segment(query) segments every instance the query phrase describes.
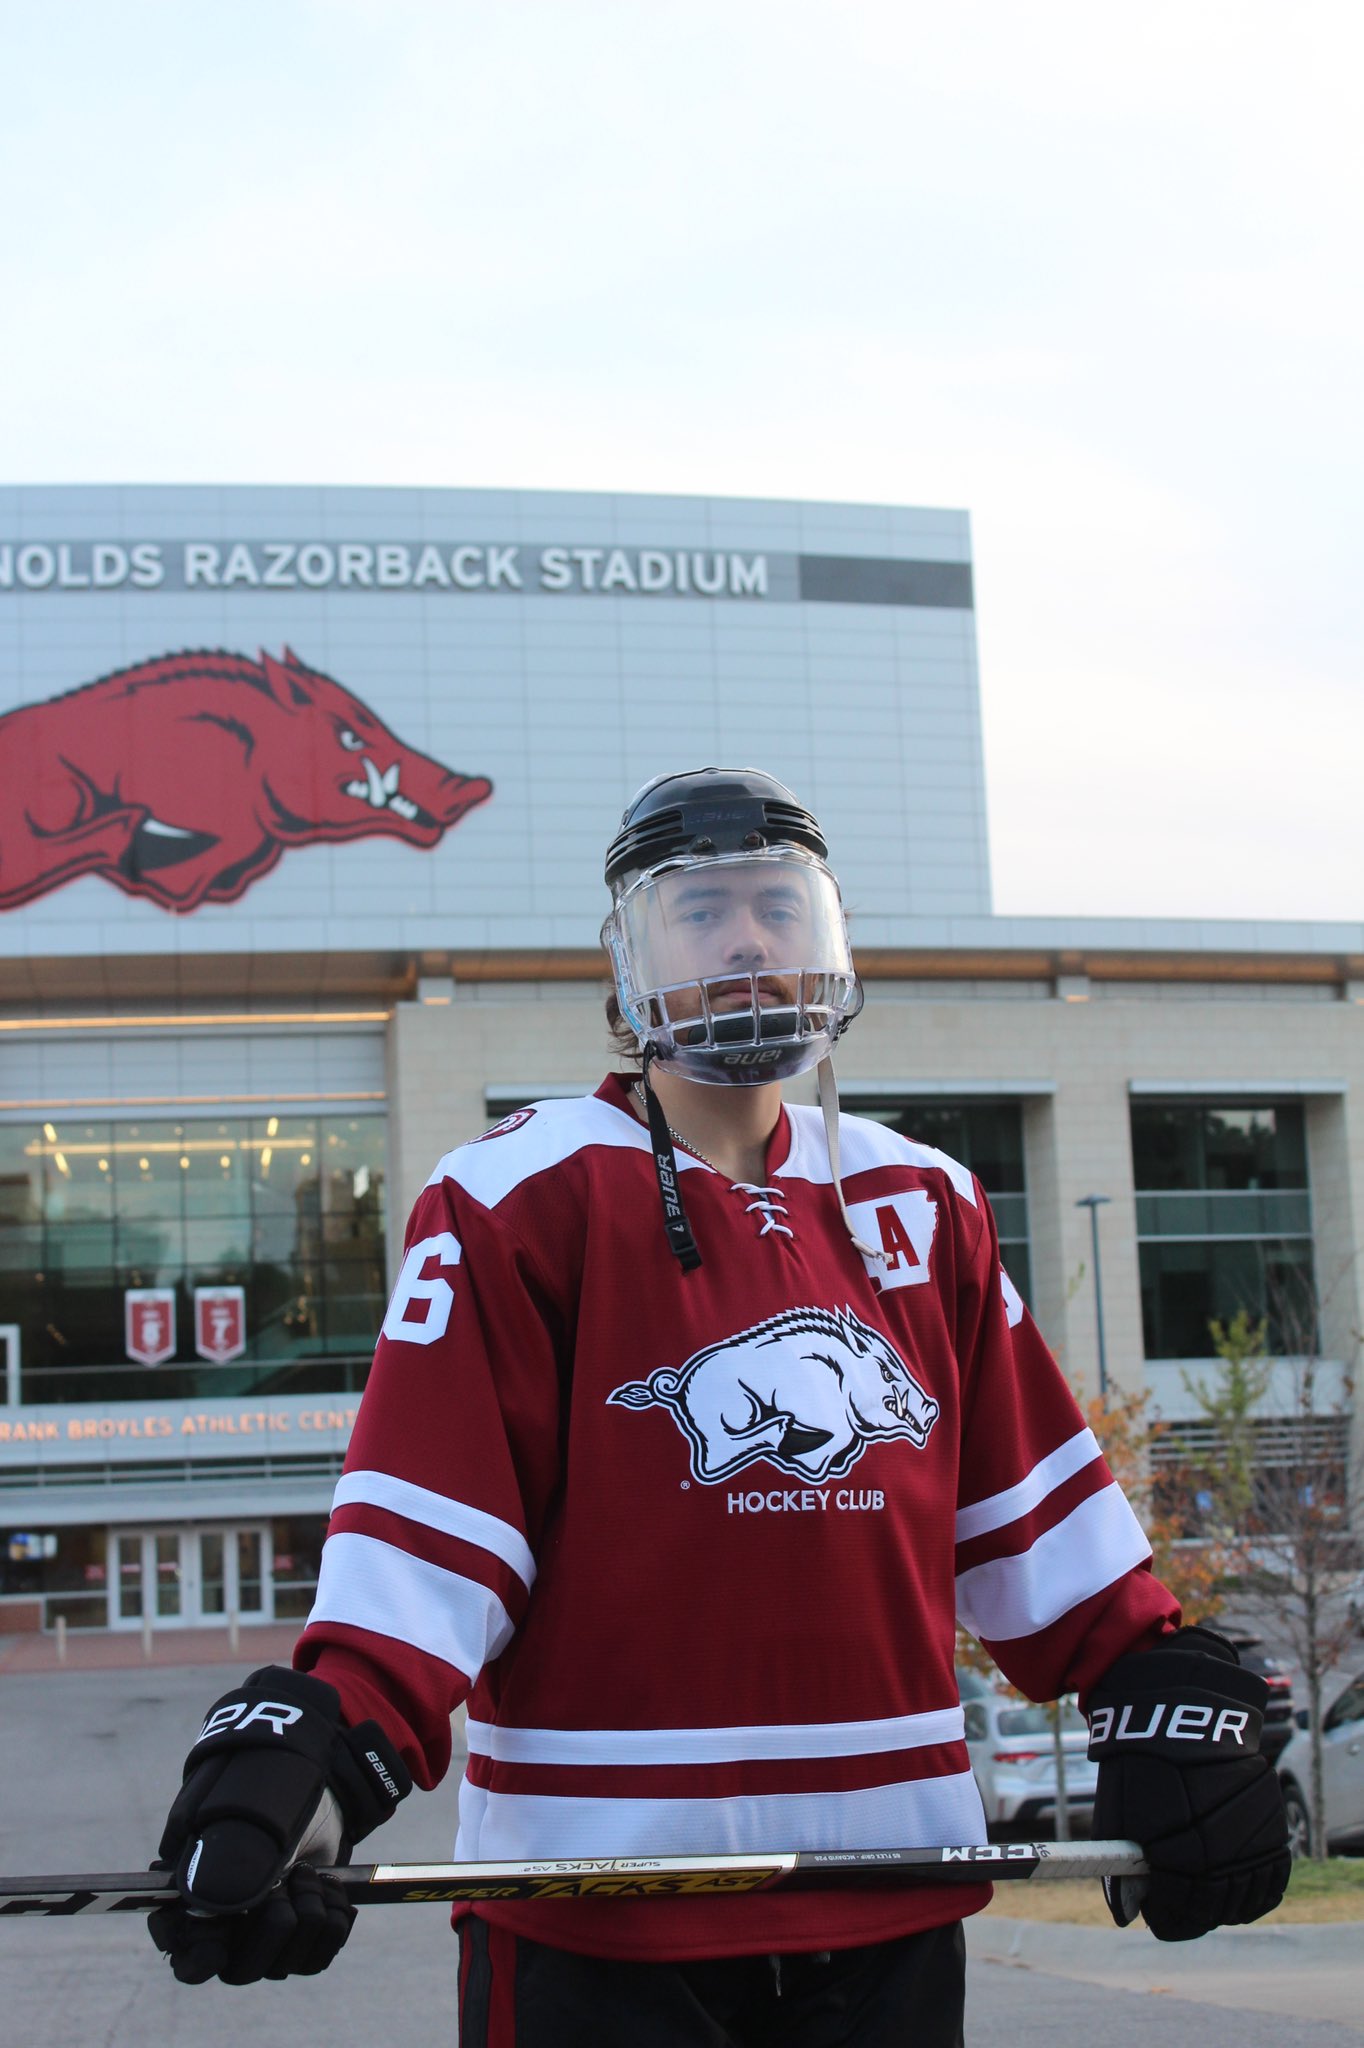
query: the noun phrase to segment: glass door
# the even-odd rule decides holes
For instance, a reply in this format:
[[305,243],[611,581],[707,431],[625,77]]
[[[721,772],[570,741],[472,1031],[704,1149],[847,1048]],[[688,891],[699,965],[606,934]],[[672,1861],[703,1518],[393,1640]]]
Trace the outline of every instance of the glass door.
[[109,1532],[109,1628],[139,1631],[148,1617],[154,1630],[192,1626],[226,1626],[234,1616],[245,1625],[274,1620],[270,1524]]
[[227,1622],[234,1613],[242,1624],[273,1620],[270,1530],[267,1524],[204,1529],[189,1532],[197,1546],[199,1613],[204,1623]]
[[180,1627],[196,1618],[186,1531],[163,1530],[111,1531],[109,1566],[109,1627],[117,1629],[141,1629],[148,1617],[154,1629]]

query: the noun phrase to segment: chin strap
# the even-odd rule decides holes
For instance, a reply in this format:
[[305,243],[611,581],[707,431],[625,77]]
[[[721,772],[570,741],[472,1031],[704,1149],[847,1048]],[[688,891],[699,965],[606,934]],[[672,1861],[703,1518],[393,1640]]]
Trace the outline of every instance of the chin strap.
[[819,1062],[816,1072],[817,1093],[823,1119],[833,1187],[843,1221],[853,1247],[865,1258],[885,1262],[885,1250],[870,1246],[857,1233],[850,1216],[841,1185],[840,1171],[839,1106],[837,1084],[831,1058],[827,1053]]
[[656,1173],[670,1248],[686,1274],[702,1264],[701,1255],[693,1237],[680,1193],[680,1175],[666,1117],[650,1083],[650,1068],[654,1054],[652,1046],[646,1044],[643,1054],[642,1083]]

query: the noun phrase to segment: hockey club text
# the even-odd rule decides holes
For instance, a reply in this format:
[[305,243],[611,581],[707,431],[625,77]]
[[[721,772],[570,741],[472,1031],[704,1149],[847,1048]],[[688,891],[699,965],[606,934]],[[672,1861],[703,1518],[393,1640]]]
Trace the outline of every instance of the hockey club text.
[[886,1503],[883,1489],[863,1489],[841,1488],[835,1491],[826,1487],[816,1489],[733,1492],[726,1495],[728,1513],[797,1512],[827,1512],[831,1504],[839,1511],[881,1511]]

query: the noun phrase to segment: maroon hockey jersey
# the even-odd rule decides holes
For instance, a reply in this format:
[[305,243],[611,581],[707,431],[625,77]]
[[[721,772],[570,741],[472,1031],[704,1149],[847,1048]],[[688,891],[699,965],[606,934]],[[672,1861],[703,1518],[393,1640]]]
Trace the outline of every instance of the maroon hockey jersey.
[[[1000,1260],[991,1211],[971,1174],[943,1154],[854,1116],[841,1119],[844,1189],[857,1230],[882,1256],[864,1259],[840,1219],[819,1112],[787,1106],[769,1143],[765,1188],[739,1186],[679,1149],[684,1197],[703,1265],[684,1275],[665,1240],[649,1138],[616,1077],[588,1099],[538,1103],[442,1159],[418,1202],[330,1521],[317,1597],[295,1661],[335,1684],[350,1720],[375,1716],[398,1742],[418,1784],[431,1786],[450,1764],[450,1712],[468,1697],[468,1747],[456,1856],[495,1859],[829,1849],[984,1841],[953,1671],[957,1614],[1018,1686],[1039,1699],[1089,1685],[1121,1654],[1177,1622],[1177,1603],[1149,1572],[1150,1548]],[[661,1958],[834,1947],[884,1939],[976,1910],[990,1895],[981,1888],[480,1904],[487,1919],[559,1946],[605,1955]]]

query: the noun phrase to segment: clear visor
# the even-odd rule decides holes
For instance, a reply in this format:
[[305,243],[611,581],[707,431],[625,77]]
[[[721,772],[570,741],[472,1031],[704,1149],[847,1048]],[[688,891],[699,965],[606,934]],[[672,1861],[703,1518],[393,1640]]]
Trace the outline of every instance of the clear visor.
[[801,848],[783,847],[678,861],[645,874],[622,894],[604,933],[613,952],[623,1011],[641,1039],[652,1039],[660,1051],[761,1045],[784,1039],[807,1042],[839,1030],[861,1005],[837,882],[822,862]]

